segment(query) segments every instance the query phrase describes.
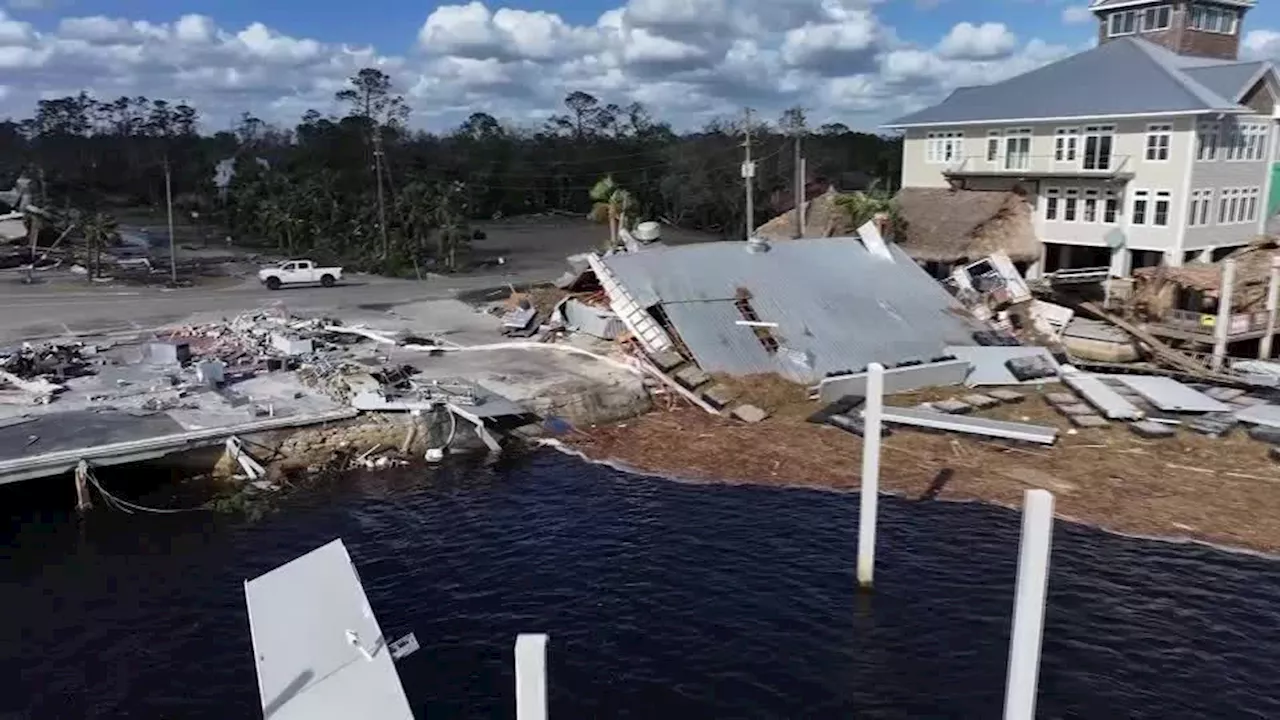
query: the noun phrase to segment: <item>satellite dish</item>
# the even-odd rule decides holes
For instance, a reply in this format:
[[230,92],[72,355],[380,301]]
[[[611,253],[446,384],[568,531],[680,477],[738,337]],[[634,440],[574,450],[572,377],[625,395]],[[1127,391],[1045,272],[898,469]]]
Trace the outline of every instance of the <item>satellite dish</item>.
[[632,234],[634,238],[642,242],[648,243],[657,240],[661,237],[661,227],[659,223],[651,221],[647,221],[638,224]]

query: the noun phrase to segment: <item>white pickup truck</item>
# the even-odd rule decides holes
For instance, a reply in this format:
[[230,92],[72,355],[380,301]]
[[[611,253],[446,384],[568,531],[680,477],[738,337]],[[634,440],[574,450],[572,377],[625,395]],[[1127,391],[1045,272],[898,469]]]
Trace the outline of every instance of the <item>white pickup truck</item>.
[[285,285],[310,284],[319,284],[325,287],[331,287],[342,280],[343,269],[339,267],[320,267],[310,260],[290,260],[260,269],[258,275],[259,279],[268,289],[276,290]]

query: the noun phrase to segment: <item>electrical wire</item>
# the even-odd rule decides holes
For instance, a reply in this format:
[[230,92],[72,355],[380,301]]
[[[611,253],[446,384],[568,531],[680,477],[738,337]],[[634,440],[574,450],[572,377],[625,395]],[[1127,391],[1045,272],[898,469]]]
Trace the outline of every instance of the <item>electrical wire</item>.
[[127,501],[115,496],[106,490],[97,479],[91,468],[85,467],[83,471],[87,480],[97,489],[108,505],[129,514],[133,514],[134,510],[156,514],[173,514],[206,510],[208,505],[203,505],[193,508],[156,508],[145,506]]

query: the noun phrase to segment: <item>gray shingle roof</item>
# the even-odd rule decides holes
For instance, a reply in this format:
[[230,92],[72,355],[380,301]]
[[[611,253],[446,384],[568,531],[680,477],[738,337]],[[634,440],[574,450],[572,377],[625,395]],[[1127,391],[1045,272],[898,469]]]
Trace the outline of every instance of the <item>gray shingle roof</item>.
[[[940,356],[948,344],[972,344],[972,332],[978,328],[950,295],[899,248],[890,244],[894,262],[872,256],[856,237],[835,237],[776,242],[767,253],[751,254],[742,242],[708,243],[605,256],[602,261],[643,307],[659,304],[679,336],[704,371],[737,374],[778,373],[798,382],[816,382],[829,372],[861,370],[872,361],[894,366],[911,359],[927,361]],[[794,363],[787,352],[769,353],[751,328],[735,324],[743,317],[734,304],[741,288],[750,294],[750,304],[760,320],[779,324],[772,332],[782,347],[807,358],[808,368]]]
[[1183,67],[1179,56],[1145,40],[1127,37],[1118,39],[1004,81],[985,86],[959,89],[939,104],[898,118],[886,126],[938,125],[999,120],[1024,120],[1192,112],[1236,111],[1241,109],[1232,96],[1228,98],[1199,82]]

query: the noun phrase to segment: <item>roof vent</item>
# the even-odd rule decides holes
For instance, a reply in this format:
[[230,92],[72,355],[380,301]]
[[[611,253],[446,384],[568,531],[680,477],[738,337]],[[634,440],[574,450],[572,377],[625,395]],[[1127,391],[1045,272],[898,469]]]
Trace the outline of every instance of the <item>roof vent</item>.
[[747,251],[754,254],[768,252],[770,248],[769,243],[763,238],[754,236],[747,239]]

